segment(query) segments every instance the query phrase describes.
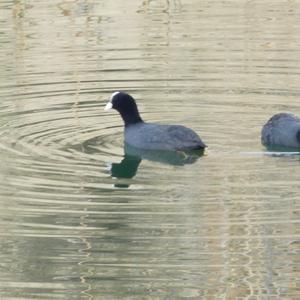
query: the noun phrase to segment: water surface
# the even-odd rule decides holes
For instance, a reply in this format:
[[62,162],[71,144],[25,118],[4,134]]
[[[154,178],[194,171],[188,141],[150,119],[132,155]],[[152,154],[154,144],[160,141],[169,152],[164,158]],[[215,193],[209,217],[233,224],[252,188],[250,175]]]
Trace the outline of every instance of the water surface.
[[[291,111],[300,115],[300,66],[299,21],[300,5],[295,1],[203,1],[190,0],[130,1],[7,1],[0,2],[0,299],[299,299],[299,230],[300,192],[299,153],[270,152],[260,144],[260,129],[270,116],[279,111]],[[203,156],[190,160],[146,153],[141,157],[124,154],[122,121],[116,113],[102,111],[110,93],[124,89],[137,99],[143,119],[153,122],[183,124],[194,129],[209,147]]]

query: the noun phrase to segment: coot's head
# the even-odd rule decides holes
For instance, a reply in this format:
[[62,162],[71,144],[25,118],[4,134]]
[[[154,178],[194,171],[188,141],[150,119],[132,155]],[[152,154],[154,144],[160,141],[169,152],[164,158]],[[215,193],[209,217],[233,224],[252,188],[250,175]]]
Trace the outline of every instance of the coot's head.
[[109,110],[113,108],[119,112],[126,126],[133,124],[140,123],[138,122],[143,122],[139,114],[137,106],[135,101],[133,97],[128,94],[124,92],[117,91],[112,94],[109,101],[105,106],[105,110]]

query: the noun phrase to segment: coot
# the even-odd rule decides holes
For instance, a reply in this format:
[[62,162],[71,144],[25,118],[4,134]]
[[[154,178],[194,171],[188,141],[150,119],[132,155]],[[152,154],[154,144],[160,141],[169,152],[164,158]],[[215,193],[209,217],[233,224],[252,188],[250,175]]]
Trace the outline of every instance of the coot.
[[194,131],[181,125],[164,125],[144,122],[140,115],[134,98],[127,93],[118,91],[112,94],[109,101],[105,107],[105,111],[113,108],[119,112],[124,122],[125,128],[124,132],[125,142],[126,143],[134,147],[151,150],[165,150],[174,151],[181,150],[185,151],[196,150],[203,150],[206,146]]
[[261,138],[262,143],[266,146],[273,146],[296,147],[300,147],[300,118],[292,113],[278,113],[271,117],[266,124],[262,127]]

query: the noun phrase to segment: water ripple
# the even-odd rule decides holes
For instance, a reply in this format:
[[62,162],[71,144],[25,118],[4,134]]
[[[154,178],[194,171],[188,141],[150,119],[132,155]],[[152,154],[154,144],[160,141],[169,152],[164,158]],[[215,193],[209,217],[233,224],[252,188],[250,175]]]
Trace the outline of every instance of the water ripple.
[[[157,298],[234,299],[297,298],[296,252],[299,247],[299,153],[266,151],[260,142],[260,129],[269,116],[279,111],[299,112],[299,6],[295,1],[239,2],[180,0],[164,1],[15,1],[0,1],[0,58],[2,62],[0,77],[0,255],[1,261],[0,298],[49,299],[81,298],[128,299]],[[209,146],[204,155],[185,164],[155,159],[151,156],[137,157],[124,156],[122,120],[116,112],[104,113],[103,108],[110,94],[117,90],[129,91],[137,100],[143,119],[152,122],[182,124],[194,129]]]

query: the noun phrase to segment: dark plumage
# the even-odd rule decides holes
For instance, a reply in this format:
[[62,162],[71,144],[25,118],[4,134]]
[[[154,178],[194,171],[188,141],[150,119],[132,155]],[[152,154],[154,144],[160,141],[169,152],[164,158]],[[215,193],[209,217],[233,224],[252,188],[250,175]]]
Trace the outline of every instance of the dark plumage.
[[206,146],[194,131],[181,125],[164,125],[144,122],[140,116],[135,100],[129,94],[122,92],[114,92],[112,95],[104,110],[107,110],[112,108],[117,110],[120,114],[125,124],[125,143],[138,148],[153,150],[197,150],[204,149]]
[[300,118],[294,114],[288,113],[278,113],[271,117],[265,125],[263,126],[261,134],[261,139],[262,143],[266,146],[273,146],[296,147],[300,147]]

